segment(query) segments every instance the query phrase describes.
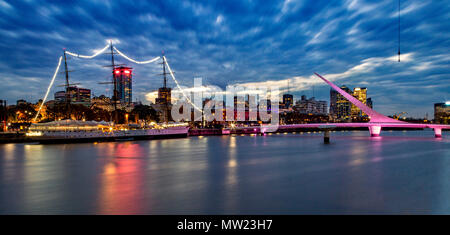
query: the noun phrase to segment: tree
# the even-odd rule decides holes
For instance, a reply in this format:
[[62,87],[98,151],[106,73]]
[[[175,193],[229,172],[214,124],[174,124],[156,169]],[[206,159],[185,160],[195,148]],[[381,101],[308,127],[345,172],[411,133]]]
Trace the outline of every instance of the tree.
[[144,105],[140,104],[135,106],[131,113],[133,117],[132,118],[140,120],[148,121],[152,121],[159,122],[159,117],[156,110],[152,108],[152,107],[148,105]]
[[36,114],[37,113],[33,104],[29,103],[23,103],[15,106],[11,106],[7,108],[7,112],[8,120],[12,121],[13,122],[29,122],[33,119]]

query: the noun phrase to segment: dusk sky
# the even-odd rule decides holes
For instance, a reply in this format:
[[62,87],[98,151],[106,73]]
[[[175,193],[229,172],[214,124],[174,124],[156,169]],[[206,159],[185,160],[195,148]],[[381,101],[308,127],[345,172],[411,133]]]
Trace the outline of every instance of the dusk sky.
[[[185,86],[193,86],[193,77],[203,77],[204,83],[224,88],[228,84],[261,85],[277,85],[284,90],[290,80],[290,90],[296,100],[303,94],[329,102],[329,87],[312,74],[316,72],[340,85],[368,87],[368,96],[373,98],[375,110],[388,115],[403,111],[408,112],[407,116],[424,117],[427,112],[432,119],[434,103],[450,100],[450,3],[446,0],[401,0],[401,41],[402,61],[397,63],[398,27],[398,0],[370,1],[353,0],[343,1],[316,0],[306,1],[287,0],[283,1],[229,0],[219,1],[117,1],[40,1],[0,0],[0,99],[6,99],[10,105],[18,99],[26,99],[34,102],[43,97],[64,48],[72,52],[89,55],[102,48],[112,39],[118,49],[135,60],[146,60],[160,55],[163,50],[180,83]],[[95,95],[111,95],[111,86],[96,84],[112,80],[110,68],[102,67],[110,63],[110,55],[101,55],[91,60],[71,57],[68,62],[71,82],[82,83],[81,87],[91,88]],[[162,85],[161,64],[137,65],[117,56],[118,63],[124,63],[134,68],[133,99],[148,103],[152,92]],[[53,93],[63,88],[55,86],[64,84],[64,74],[59,74],[49,98],[53,100]],[[169,86],[174,87],[174,82],[169,79]]]

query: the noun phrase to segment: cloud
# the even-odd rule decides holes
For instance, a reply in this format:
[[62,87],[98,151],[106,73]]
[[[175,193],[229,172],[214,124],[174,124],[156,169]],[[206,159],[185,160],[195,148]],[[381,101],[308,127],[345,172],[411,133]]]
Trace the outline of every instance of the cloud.
[[[396,15],[398,4],[392,1],[364,1],[360,0],[338,1],[274,1],[266,2],[234,0],[220,1],[178,1],[174,0],[156,1],[95,1],[84,0],[72,2],[54,1],[0,1],[0,70],[0,99],[7,99],[11,103],[19,98],[36,100],[44,94],[63,48],[82,54],[90,54],[103,47],[108,39],[115,39],[114,43],[122,51],[134,59],[144,60],[159,56],[163,51],[182,86],[193,87],[193,77],[204,77],[205,86],[217,86],[224,90],[230,84],[256,84],[279,85],[285,92],[289,78],[291,91],[297,99],[302,94],[314,95],[320,99],[329,100],[329,88],[310,75],[316,71],[338,83],[353,87],[362,85],[367,86],[378,111],[389,114],[393,111],[391,107],[408,107],[408,114],[419,116],[433,112],[433,103],[442,101],[448,97],[450,74],[448,63],[450,56],[450,36],[449,5],[442,1],[429,1],[409,0],[401,1],[401,40],[402,62],[396,62],[398,28]],[[111,63],[110,55],[105,54],[91,60],[72,58],[68,61],[71,82],[81,82],[84,87],[91,88],[96,95],[111,95],[111,86],[97,84],[110,80],[112,75],[107,66]],[[136,65],[116,56],[116,61],[133,67],[133,98],[147,102],[149,93],[153,94],[162,85],[161,64]],[[62,73],[54,84],[65,83]],[[419,102],[411,102],[416,95],[422,95]],[[170,80],[169,86],[176,86]]]

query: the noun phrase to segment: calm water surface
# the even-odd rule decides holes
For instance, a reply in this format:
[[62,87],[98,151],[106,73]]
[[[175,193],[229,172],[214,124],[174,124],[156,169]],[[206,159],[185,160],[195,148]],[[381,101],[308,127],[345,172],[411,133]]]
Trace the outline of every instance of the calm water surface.
[[370,138],[367,131],[333,132],[330,145],[323,145],[322,134],[285,134],[262,136],[228,136],[194,137],[179,139],[102,143],[51,145],[10,144],[0,145],[0,214],[18,213],[23,214],[167,214],[294,214],[361,213],[450,214],[450,139],[447,132],[442,139],[434,139],[432,131],[382,132],[383,137]]

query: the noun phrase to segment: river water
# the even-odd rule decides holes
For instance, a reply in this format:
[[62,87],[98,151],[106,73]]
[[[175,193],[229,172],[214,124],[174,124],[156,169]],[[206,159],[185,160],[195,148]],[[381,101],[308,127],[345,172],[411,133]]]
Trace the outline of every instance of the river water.
[[55,145],[7,144],[0,145],[0,214],[369,214],[450,214],[450,139],[447,132],[442,139],[435,139],[433,131],[383,131],[382,137],[370,138],[367,131],[331,132],[331,145],[323,144],[323,134],[317,133],[276,134],[264,136],[216,136],[161,140]]

